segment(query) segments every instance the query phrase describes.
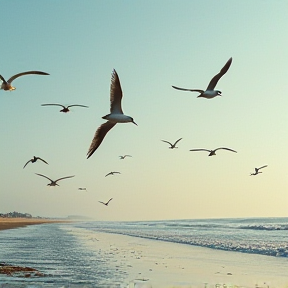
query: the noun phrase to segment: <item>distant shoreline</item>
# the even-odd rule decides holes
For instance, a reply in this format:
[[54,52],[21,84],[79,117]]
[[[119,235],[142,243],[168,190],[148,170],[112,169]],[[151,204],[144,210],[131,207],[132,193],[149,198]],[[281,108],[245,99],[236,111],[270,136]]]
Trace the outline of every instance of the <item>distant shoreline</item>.
[[18,228],[24,227],[28,225],[37,225],[41,224],[58,223],[62,223],[71,222],[71,220],[66,220],[48,219],[28,218],[1,218],[0,216],[0,231],[2,230]]

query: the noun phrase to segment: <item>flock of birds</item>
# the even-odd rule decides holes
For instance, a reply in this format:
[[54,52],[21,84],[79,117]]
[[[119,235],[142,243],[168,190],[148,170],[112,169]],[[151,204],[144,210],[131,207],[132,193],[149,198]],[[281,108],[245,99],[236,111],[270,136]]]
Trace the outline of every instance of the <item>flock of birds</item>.
[[[137,125],[132,117],[124,114],[122,108],[121,102],[123,96],[119,77],[115,69],[113,69],[110,88],[110,113],[102,117],[102,119],[108,120],[97,128],[87,153],[87,159],[92,156],[101,144],[107,133],[118,123],[128,123],[130,122]],[[201,93],[196,97],[202,97],[207,99],[211,99],[217,96],[221,96],[222,92],[214,89],[221,77],[227,72],[231,65],[232,61],[232,56],[222,68],[219,73],[214,76],[209,83],[206,90],[196,89],[189,89],[172,86],[175,89],[183,91],[196,92]],[[8,91],[14,91],[16,88],[12,86],[12,81],[21,76],[34,74],[35,75],[49,75],[48,73],[39,71],[26,71],[10,77],[7,82],[1,74],[0,79],[2,80],[1,89]],[[88,106],[78,104],[74,104],[66,106],[59,104],[47,103],[40,106],[58,106],[62,108],[60,112],[66,113],[70,111],[69,108],[77,106],[78,107],[88,108]],[[216,155],[216,151],[221,150],[231,151],[232,152],[237,153],[235,150],[224,147],[220,147],[212,150],[206,149],[192,149],[189,151],[202,151],[209,152],[208,156]],[[76,175],[63,177],[53,180],[44,175],[36,173],[36,175],[43,177],[49,180],[48,186],[58,186],[57,181],[74,177]],[[47,164],[48,164],[44,159],[35,156],[24,164],[24,169],[30,162],[34,163],[39,160]],[[178,148],[176,145],[183,139],[181,138],[174,143],[164,140],[160,140],[170,145],[170,149]],[[261,170],[269,165],[265,165],[255,169],[255,173],[250,173],[251,177],[263,172],[258,170]],[[121,173],[116,171],[105,174],[105,177],[116,174],[120,174]],[[106,202],[98,201],[106,206],[107,206],[113,198],[111,198]],[[124,155],[119,157],[123,160],[127,157],[133,157],[130,155]],[[86,187],[77,189],[87,191]]]

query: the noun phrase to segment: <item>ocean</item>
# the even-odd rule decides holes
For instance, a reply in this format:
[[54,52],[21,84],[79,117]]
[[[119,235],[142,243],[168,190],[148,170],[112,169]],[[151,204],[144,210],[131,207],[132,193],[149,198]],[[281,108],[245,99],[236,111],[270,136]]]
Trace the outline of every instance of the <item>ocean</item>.
[[32,267],[37,269],[46,275],[45,277],[34,278],[12,277],[0,275],[0,287],[34,288],[49,287],[79,287],[118,288],[127,287],[127,268],[118,265],[113,254],[99,248],[97,236],[97,232],[113,233],[154,240],[159,242],[163,241],[175,243],[177,245],[188,245],[199,246],[213,250],[223,250],[230,253],[232,260],[235,253],[264,255],[268,259],[272,259],[281,265],[288,262],[288,218],[250,218],[248,219],[214,219],[192,220],[175,220],[124,222],[100,222],[96,221],[35,225],[28,226],[24,228],[0,231],[0,261],[15,265]]
[[88,229],[96,229],[103,232],[116,233],[132,236],[192,245],[230,251],[260,254],[279,257],[288,257],[288,218],[255,218],[251,219],[221,219],[181,220],[134,222],[113,222],[87,223],[82,226]]

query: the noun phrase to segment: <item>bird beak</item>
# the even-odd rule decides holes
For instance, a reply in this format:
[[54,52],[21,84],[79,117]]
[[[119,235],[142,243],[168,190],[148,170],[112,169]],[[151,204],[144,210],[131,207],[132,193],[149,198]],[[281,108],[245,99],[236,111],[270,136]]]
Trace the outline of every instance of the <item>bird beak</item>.
[[133,120],[132,123],[136,125],[137,126],[138,126]]

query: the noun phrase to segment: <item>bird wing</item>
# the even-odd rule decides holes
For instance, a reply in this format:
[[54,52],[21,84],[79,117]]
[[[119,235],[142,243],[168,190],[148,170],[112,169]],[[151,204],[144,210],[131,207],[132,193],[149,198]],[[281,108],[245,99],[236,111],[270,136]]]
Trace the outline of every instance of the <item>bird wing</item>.
[[75,104],[67,106],[67,108],[76,106],[81,107],[90,108],[88,106],[82,105]]
[[181,138],[177,140],[174,144],[175,145],[183,138]]
[[26,71],[28,72],[23,72],[15,75],[10,78],[9,79],[7,82],[10,83],[15,79],[21,76],[31,74],[46,75],[51,75],[45,72],[37,71]]
[[28,160],[30,161],[27,161],[23,168],[24,169],[28,163],[32,161],[32,159]]
[[107,202],[106,204],[108,205],[109,203],[113,198],[110,198]]
[[4,79],[2,75],[0,75],[0,79],[5,83],[7,83],[5,79]]
[[98,202],[103,204],[105,205],[107,204],[101,201],[98,201]]
[[122,173],[115,171],[117,172],[111,172],[114,173],[120,174]]
[[110,171],[109,173],[105,175],[105,177],[111,175],[113,175],[112,171],[111,173]]
[[123,114],[122,108],[121,105],[122,95],[122,91],[120,81],[117,73],[115,69],[114,69],[112,74],[110,90],[110,112],[113,113],[119,114]]
[[215,151],[216,151],[220,149],[222,149],[230,151],[237,153],[238,152],[229,148],[221,147],[214,150]]
[[257,169],[259,170],[268,166],[269,165],[265,165],[259,168]]
[[61,180],[69,178],[75,177],[75,175],[71,176],[68,176],[60,178],[54,181],[55,183]]
[[160,140],[171,145],[172,146],[173,146],[172,143],[169,142],[165,140]]
[[111,129],[117,124],[109,121],[107,121],[99,127],[98,128],[95,133],[94,137],[89,148],[87,155],[87,159],[93,154],[100,145],[102,142],[104,138],[109,131]]
[[202,93],[200,94],[204,93],[204,90],[196,89],[190,89],[182,88],[174,86],[171,86],[175,89],[184,91],[197,92]]
[[59,106],[65,109],[66,107],[64,105],[58,104],[41,104],[41,106]]
[[35,174],[43,177],[51,181],[51,182],[55,182],[53,180],[46,176],[41,174],[35,173]]
[[204,151],[211,152],[211,150],[205,149],[190,149],[190,151]]
[[36,158],[38,159],[49,165],[45,160],[39,157]]
[[232,56],[226,63],[224,66],[217,75],[214,76],[210,82],[206,90],[214,90],[214,89],[217,84],[217,83],[222,76],[227,72],[232,62]]
[[124,159],[126,157],[133,157],[130,155],[124,155]]

